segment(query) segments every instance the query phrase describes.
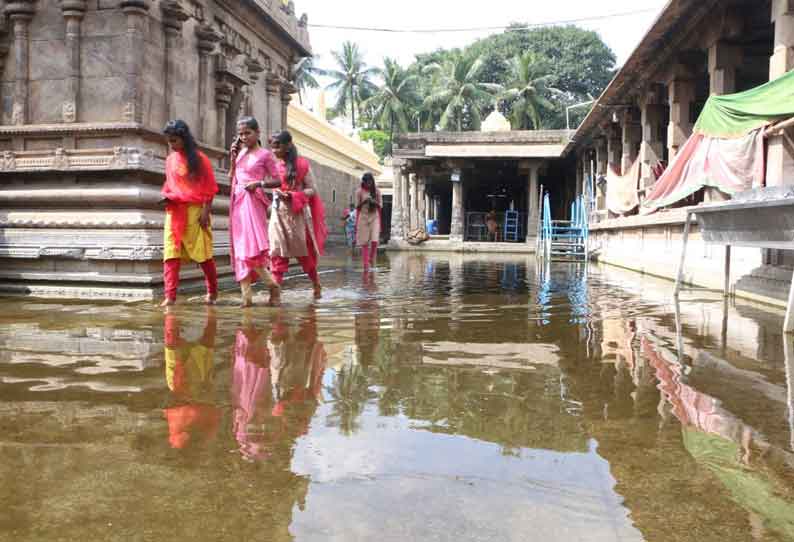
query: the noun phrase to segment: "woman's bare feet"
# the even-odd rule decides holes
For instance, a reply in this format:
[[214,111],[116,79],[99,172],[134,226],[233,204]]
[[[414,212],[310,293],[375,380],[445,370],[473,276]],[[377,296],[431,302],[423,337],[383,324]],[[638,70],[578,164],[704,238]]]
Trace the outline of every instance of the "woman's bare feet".
[[279,306],[281,303],[281,288],[276,285],[271,285],[269,288],[270,297],[269,295],[268,306]]
[[167,298],[163,300],[163,301],[159,306],[162,308],[173,306],[176,304],[176,300]]
[[207,294],[205,297],[205,304],[208,305],[215,305],[218,297],[217,294]]
[[314,299],[321,299],[322,297],[322,287],[320,283],[316,281],[313,285],[313,293]]

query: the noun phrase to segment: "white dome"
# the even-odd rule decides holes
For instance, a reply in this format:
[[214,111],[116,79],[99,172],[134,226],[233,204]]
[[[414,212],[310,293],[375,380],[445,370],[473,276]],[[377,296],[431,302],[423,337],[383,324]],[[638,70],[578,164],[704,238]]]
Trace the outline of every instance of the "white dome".
[[511,125],[508,119],[497,110],[492,111],[481,125],[481,132],[498,132],[511,131]]

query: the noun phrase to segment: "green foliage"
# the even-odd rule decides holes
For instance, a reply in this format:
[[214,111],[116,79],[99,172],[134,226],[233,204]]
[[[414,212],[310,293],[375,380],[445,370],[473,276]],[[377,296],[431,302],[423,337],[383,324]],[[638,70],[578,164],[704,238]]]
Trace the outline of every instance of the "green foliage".
[[456,131],[471,130],[478,130],[481,124],[482,113],[489,104],[493,104],[495,94],[503,89],[500,86],[492,83],[483,82],[482,75],[484,64],[484,57],[465,54],[458,54],[440,63],[436,62],[428,64],[422,68],[422,74],[431,78],[431,93],[424,98],[422,109],[444,130]]
[[382,161],[391,151],[390,144],[391,146],[391,138],[389,134],[380,130],[373,129],[371,130],[362,130],[359,134],[361,141],[373,141],[374,150],[381,160]]
[[349,111],[351,115],[352,125],[355,130],[356,124],[356,111],[360,102],[366,99],[375,90],[371,79],[375,72],[373,68],[367,68],[358,45],[348,41],[343,43],[341,51],[333,51],[332,55],[339,69],[325,71],[324,74],[334,80],[325,88],[337,92],[337,99],[334,109],[339,113]]
[[[565,111],[567,106],[597,97],[613,77],[615,66],[615,55],[596,33],[571,26],[527,29],[515,23],[505,32],[482,39],[463,49],[438,50],[417,56],[415,62],[406,69],[387,57],[381,68],[366,67],[357,45],[346,41],[341,51],[333,54],[339,69],[323,72],[334,80],[327,88],[337,91],[337,101],[332,111],[339,115],[350,114],[355,128],[357,112],[362,125],[389,134],[384,153],[390,153],[394,135],[419,128],[429,131],[439,129],[458,131],[479,129],[483,118],[496,107],[511,119],[513,129],[557,129],[565,127]],[[380,79],[378,86],[371,82],[374,76]],[[587,110],[581,109],[574,114],[585,114]]]
[[303,104],[303,95],[307,89],[316,89],[320,87],[315,75],[325,75],[324,71],[314,65],[315,57],[304,57],[296,62],[292,70],[292,79],[298,89],[299,102]]
[[394,134],[408,131],[413,111],[420,104],[420,99],[416,89],[417,76],[406,71],[393,59],[385,58],[383,68],[377,69],[376,73],[382,80],[382,84],[375,93],[362,104],[362,108],[370,114],[371,126],[389,132],[386,153],[391,155]]

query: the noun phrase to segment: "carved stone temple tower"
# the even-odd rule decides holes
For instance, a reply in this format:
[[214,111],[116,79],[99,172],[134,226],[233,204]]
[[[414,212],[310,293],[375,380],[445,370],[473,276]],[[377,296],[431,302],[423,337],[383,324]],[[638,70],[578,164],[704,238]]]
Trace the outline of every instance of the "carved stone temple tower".
[[[215,166],[222,193],[216,200],[214,229],[219,271],[228,275],[228,186],[225,151],[233,137],[236,119],[242,114],[254,114],[268,133],[286,126],[286,112],[294,87],[290,81],[291,66],[299,58],[311,54],[305,16],[297,20],[293,3],[273,0],[5,0],[0,22],[0,293],[32,293],[36,295],[148,299],[162,291],[162,232],[165,213],[158,203],[167,149],[160,133],[168,118],[186,119]],[[185,266],[182,284],[198,283],[201,273]]]

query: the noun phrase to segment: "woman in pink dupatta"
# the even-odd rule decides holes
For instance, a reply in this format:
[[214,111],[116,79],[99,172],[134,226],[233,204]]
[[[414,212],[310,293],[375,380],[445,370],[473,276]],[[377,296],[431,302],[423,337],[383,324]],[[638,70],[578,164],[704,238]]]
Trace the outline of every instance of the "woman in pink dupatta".
[[262,189],[280,187],[280,175],[276,159],[270,150],[261,146],[259,124],[254,117],[243,117],[238,122],[238,139],[230,150],[233,161],[230,217],[232,260],[236,280],[240,283],[242,296],[242,307],[252,306],[252,283],[261,277],[272,286],[273,282],[268,269],[270,264],[269,257],[268,219],[267,215],[271,202]]
[[357,212],[356,221],[356,245],[361,248],[364,271],[368,273],[370,266],[375,264],[381,230],[382,200],[382,193],[377,189],[373,174],[365,173],[362,178],[361,186],[356,193],[356,206]]
[[[273,136],[272,147],[277,157],[283,161],[281,186],[276,191],[269,227],[269,234],[271,249],[271,270],[274,281],[281,286],[291,258],[296,258],[313,283],[313,291],[315,299],[320,299],[322,292],[318,271],[318,259],[324,252],[325,242],[328,234],[323,203],[317,192],[315,183],[308,159],[299,156],[291,135],[287,130]],[[271,304],[277,304],[280,299],[280,288],[271,290]]]

